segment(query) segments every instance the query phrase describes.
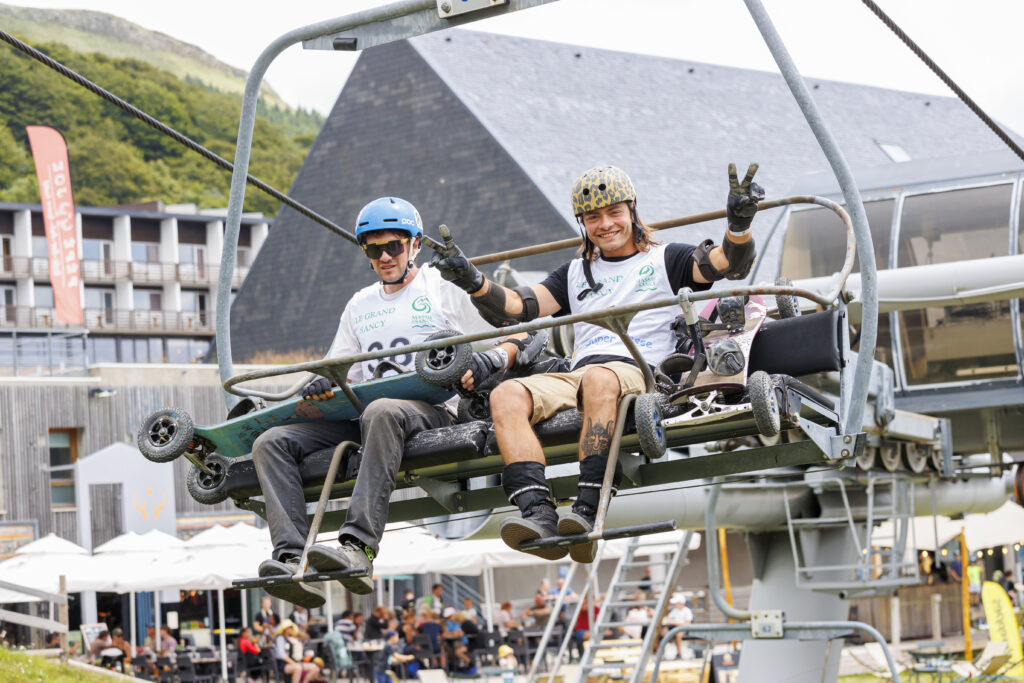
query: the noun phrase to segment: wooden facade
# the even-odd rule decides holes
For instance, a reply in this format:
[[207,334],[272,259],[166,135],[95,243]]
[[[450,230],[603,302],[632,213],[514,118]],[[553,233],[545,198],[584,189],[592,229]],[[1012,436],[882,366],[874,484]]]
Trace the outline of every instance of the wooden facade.
[[[99,365],[88,378],[15,378],[0,380],[0,521],[37,521],[40,537],[52,532],[70,541],[79,542],[77,512],[73,505],[51,505],[49,432],[73,428],[77,455],[81,459],[115,442],[135,444],[136,433],[145,415],[161,407],[174,406],[187,410],[198,424],[222,421],[226,412],[214,369],[206,365],[201,371],[187,366],[163,366],[120,368]],[[112,504],[113,490],[91,491],[94,503],[91,520],[94,539],[108,540],[124,531],[119,505]],[[178,517],[241,512],[228,501],[214,507],[195,502],[187,492],[185,478],[189,463],[182,457],[175,464],[175,499]],[[117,390],[113,396],[90,396],[100,388]]]

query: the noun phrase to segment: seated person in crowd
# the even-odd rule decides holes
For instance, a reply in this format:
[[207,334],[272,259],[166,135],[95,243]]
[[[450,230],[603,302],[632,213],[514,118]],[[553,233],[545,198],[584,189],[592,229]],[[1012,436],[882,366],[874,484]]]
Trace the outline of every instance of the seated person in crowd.
[[315,666],[310,662],[303,661],[304,655],[304,648],[299,636],[299,631],[296,625],[289,619],[285,619],[278,628],[274,643],[275,657],[278,662],[279,670],[285,675],[290,677],[290,683],[298,683],[306,677],[315,673]]
[[438,618],[436,613],[427,608],[426,617],[419,627],[419,632],[425,635],[430,639],[431,649],[435,652],[441,652],[440,639],[444,629]]
[[256,615],[253,620],[253,630],[258,634],[263,635],[269,628],[268,637],[272,639],[280,620],[279,616],[272,608],[272,601],[270,595],[264,595],[261,599],[261,609]]
[[178,649],[178,641],[171,635],[170,628],[163,624],[160,629],[160,648],[158,652],[159,655],[166,656],[172,655]]
[[524,619],[532,619],[532,626],[535,628],[543,628],[547,623],[552,611],[551,606],[547,603],[545,595],[539,591],[535,594],[534,601],[534,605],[521,613]]
[[307,609],[301,605],[295,605],[289,617],[302,632],[307,632],[309,623],[309,614]]
[[253,638],[252,630],[245,626],[242,630],[238,643],[238,648],[244,659],[246,668],[257,667],[261,665],[263,660],[261,656],[262,648],[257,645]]
[[463,637],[461,626],[462,621],[459,616],[454,607],[445,607],[443,615],[445,621],[444,626],[445,637],[453,639]]
[[474,675],[478,672],[474,656],[470,652],[466,643],[461,642],[457,642],[454,647],[453,669],[454,673],[464,675]]
[[[676,626],[686,625],[692,623],[693,619],[693,612],[686,604],[685,596],[681,594],[675,594],[672,599],[672,607],[664,619],[664,626],[663,633]],[[677,650],[677,658],[683,659],[684,653],[684,649],[682,643],[684,634],[680,631],[675,634],[675,643]]]
[[342,612],[340,619],[335,624],[335,629],[342,635],[346,642],[350,644],[356,642],[357,627],[353,618],[353,614],[351,610],[346,610]]
[[384,634],[385,644],[376,663],[374,672],[377,683],[388,683],[387,671],[392,665],[399,664],[405,664],[415,660],[415,656],[410,654],[404,654],[400,652],[398,635],[397,631],[389,630]]
[[517,628],[517,624],[512,615],[512,606],[510,601],[505,601],[500,606],[492,621],[495,627],[503,638],[506,636],[510,628]]
[[498,649],[498,663],[500,668],[510,670],[517,670],[518,667],[518,663],[515,657],[513,648],[506,644],[502,644]]
[[472,598],[468,597],[468,596],[463,599],[463,607],[462,612],[469,617],[475,618],[479,616],[479,614],[473,602]]
[[387,608],[383,605],[377,605],[366,622],[365,629],[365,640],[370,641],[374,641],[383,639],[383,634],[389,630],[389,621],[387,617]]
[[92,659],[98,659],[102,651],[112,646],[112,642],[109,631],[105,627],[97,633],[89,643],[89,653]]

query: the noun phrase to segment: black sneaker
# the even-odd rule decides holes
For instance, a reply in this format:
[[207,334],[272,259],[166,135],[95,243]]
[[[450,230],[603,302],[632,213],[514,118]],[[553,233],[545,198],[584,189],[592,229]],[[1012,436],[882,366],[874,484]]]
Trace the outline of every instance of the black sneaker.
[[351,541],[346,541],[337,548],[333,548],[322,544],[313,545],[308,554],[309,562],[312,567],[321,572],[366,567],[371,569],[370,574],[366,576],[350,577],[339,579],[340,583],[348,590],[353,593],[363,595],[372,593],[374,589],[372,575],[372,550]]
[[[589,533],[593,530],[597,512],[587,505],[575,504],[569,513],[559,520],[557,527],[558,535],[567,536]],[[570,546],[568,551],[572,560],[581,563],[591,563],[595,560],[597,544],[592,541]]]
[[[522,518],[507,518],[500,524],[500,535],[505,544],[511,548],[518,551],[522,543],[541,538],[553,537],[558,535],[558,517],[554,506],[549,502],[545,504],[538,504],[524,512]],[[559,560],[566,556],[568,552],[565,547],[554,547],[522,551],[548,560]]]
[[[322,606],[325,602],[325,594],[322,588],[315,584],[302,583],[291,581],[265,587],[266,592],[275,597],[307,608],[312,609]],[[282,575],[293,576],[299,566],[298,558],[292,558],[284,562],[272,559],[266,560],[259,565],[258,576],[265,577]]]

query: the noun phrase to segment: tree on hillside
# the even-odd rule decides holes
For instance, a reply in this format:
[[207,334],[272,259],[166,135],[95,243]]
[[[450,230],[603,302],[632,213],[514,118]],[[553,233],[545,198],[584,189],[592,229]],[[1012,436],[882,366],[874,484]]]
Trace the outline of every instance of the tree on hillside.
[[[204,208],[227,206],[231,174],[104,100],[15,50],[0,50],[0,200],[38,202],[38,194],[25,125],[48,125],[60,131],[67,140],[76,200],[81,205],[104,205],[159,200],[169,203],[195,203]],[[136,59],[114,59],[98,53],[83,54],[57,43],[37,47],[65,65],[228,160],[233,160],[241,98],[178,79],[173,75]],[[314,138],[312,126],[323,118],[301,110],[291,113],[275,108],[261,107],[269,116],[257,116],[250,173],[287,192]],[[257,191],[246,191],[245,210],[275,215],[279,202]]]

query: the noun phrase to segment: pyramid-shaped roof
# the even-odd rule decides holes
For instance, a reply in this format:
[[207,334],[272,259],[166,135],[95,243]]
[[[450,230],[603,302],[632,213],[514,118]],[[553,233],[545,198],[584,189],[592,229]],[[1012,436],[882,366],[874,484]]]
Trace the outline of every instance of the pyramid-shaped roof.
[[[430,234],[444,221],[468,255],[477,255],[572,236],[575,231],[568,194],[575,176],[591,166],[608,163],[623,167],[635,180],[640,217],[650,222],[721,208],[727,193],[727,164],[761,163],[758,178],[770,198],[782,196],[800,176],[830,168],[781,76],[777,74],[456,29],[367,50],[359,60],[292,188],[293,196],[348,227],[362,204],[385,194],[403,196],[418,206]],[[358,249],[284,207],[231,312],[235,359],[245,360],[260,352],[304,351],[311,358],[327,350],[345,301],[375,278]],[[963,105],[955,99],[815,79],[809,81],[813,95],[852,167],[891,164],[879,143],[896,144],[913,159],[959,155],[1000,148],[1002,143]],[[661,240],[697,242],[707,236],[720,238],[723,226],[711,224],[663,232]],[[568,250],[515,263],[520,268],[548,270],[572,256]]]

